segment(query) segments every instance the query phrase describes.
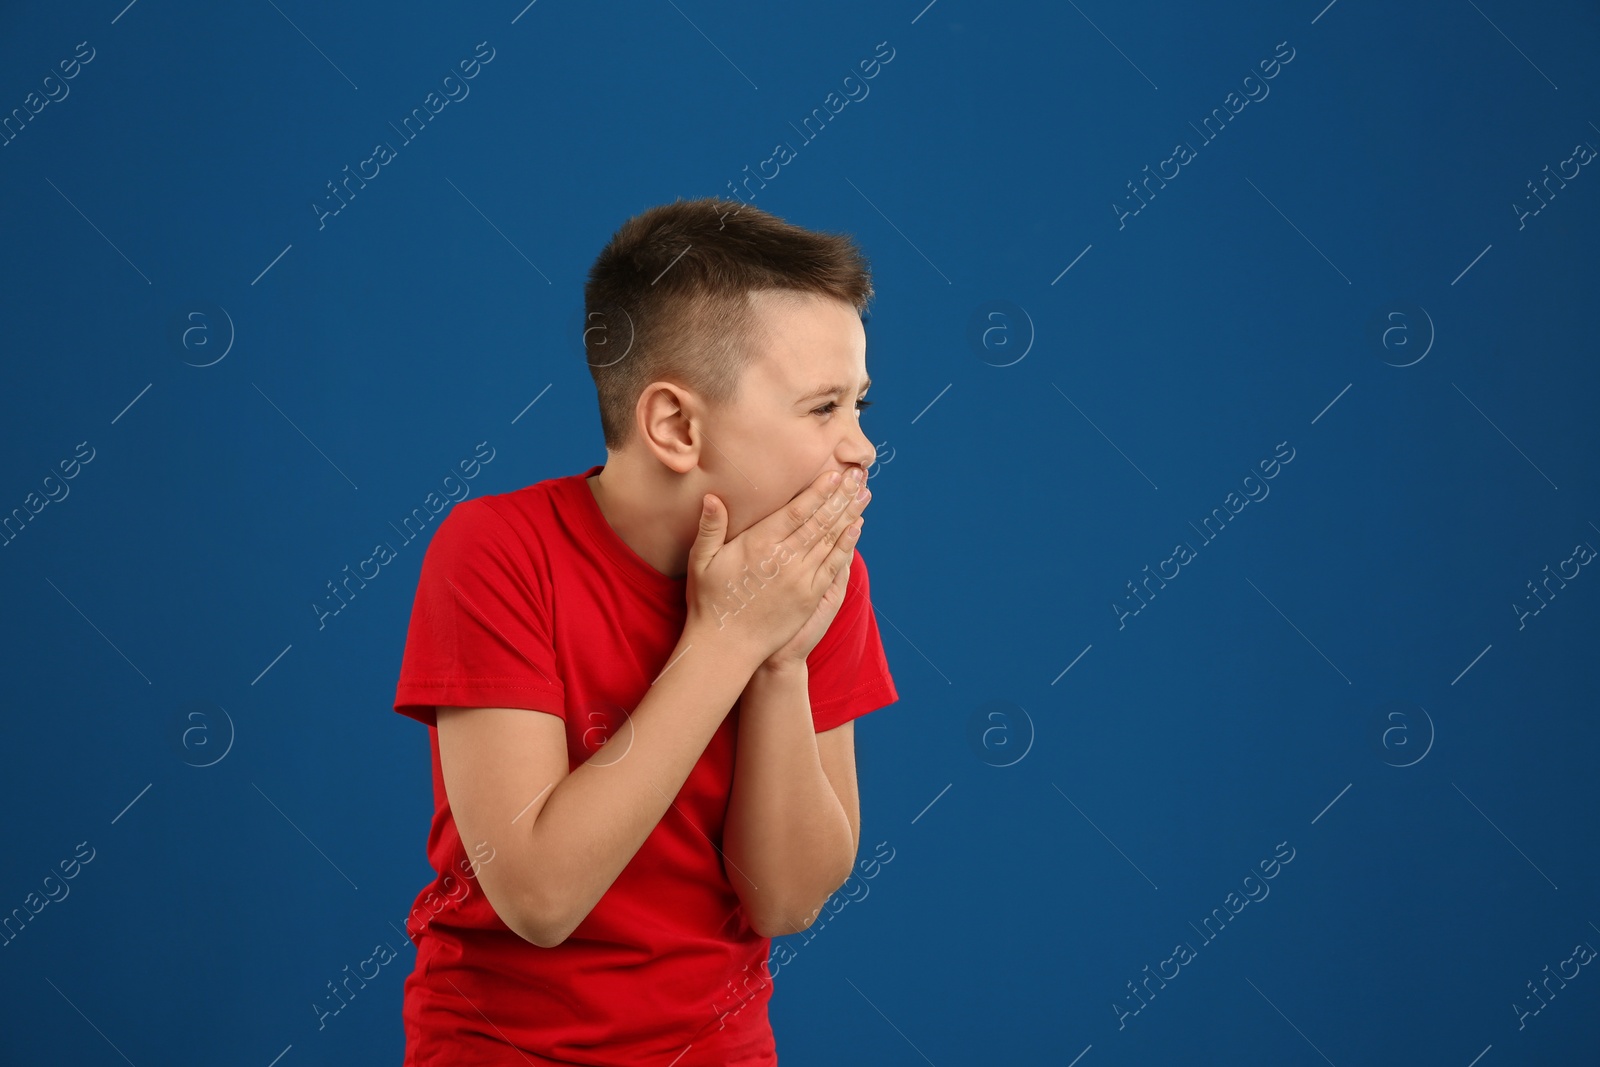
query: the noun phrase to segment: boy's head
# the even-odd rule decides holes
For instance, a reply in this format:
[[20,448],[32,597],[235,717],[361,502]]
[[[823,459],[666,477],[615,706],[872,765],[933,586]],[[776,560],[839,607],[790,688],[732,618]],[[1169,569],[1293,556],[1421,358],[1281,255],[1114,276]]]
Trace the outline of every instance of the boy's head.
[[868,385],[862,315],[874,293],[869,268],[850,237],[808,231],[748,205],[712,198],[656,206],[625,222],[598,256],[585,284],[585,349],[597,392],[609,464],[629,469],[629,483],[657,487],[669,482],[671,494],[697,511],[701,494],[716,493],[728,507],[730,538],[793,498],[823,471],[872,465],[876,451],[859,426],[857,405]]

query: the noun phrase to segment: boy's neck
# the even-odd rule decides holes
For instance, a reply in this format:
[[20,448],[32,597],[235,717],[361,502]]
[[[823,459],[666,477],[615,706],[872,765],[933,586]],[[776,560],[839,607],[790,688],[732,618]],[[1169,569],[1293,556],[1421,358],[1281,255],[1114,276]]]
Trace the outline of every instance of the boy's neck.
[[680,506],[675,497],[683,479],[668,480],[664,471],[642,471],[622,455],[610,453],[602,472],[585,480],[603,517],[615,534],[649,565],[668,578],[681,578],[686,574],[689,551],[698,532],[698,502],[691,509]]

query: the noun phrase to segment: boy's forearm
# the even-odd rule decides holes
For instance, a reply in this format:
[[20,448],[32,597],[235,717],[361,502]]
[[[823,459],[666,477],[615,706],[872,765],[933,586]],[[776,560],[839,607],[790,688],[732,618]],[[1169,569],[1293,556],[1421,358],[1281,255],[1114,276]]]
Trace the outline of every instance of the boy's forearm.
[[854,861],[855,845],[849,819],[822,766],[810,708],[807,670],[804,665],[779,673],[760,668],[753,675],[741,703],[733,788],[724,829],[724,844],[729,876],[744,903],[758,932],[772,937],[804,930],[825,901],[848,877]]
[[[756,664],[742,648],[718,633],[685,631],[654,682],[618,732],[556,786],[536,818],[527,845],[530,874],[523,921],[538,934],[535,943],[550,945],[565,939],[586,917],[656,827],[753,673]],[[619,757],[614,746],[626,746]]]

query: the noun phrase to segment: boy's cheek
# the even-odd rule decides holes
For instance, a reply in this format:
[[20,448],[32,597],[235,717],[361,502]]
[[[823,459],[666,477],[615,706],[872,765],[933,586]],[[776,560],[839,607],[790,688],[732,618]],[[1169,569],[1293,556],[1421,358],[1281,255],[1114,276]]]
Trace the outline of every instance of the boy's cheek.
[[[779,500],[774,499],[775,494],[753,491],[748,484],[736,488],[723,498],[729,508],[729,512],[740,524],[740,531],[754,525],[793,501],[796,497],[792,496]],[[774,481],[769,477],[764,481],[761,475],[746,468],[752,478],[759,484],[772,485]]]

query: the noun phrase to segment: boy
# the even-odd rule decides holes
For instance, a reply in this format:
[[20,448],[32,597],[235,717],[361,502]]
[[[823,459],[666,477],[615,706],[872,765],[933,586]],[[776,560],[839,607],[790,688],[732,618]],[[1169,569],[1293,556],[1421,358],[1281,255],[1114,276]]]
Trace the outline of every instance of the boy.
[[804,231],[760,210],[707,198],[654,207],[622,225],[596,260],[586,282],[586,350],[598,395],[608,463],[457,505],[437,529],[424,558],[396,693],[395,710],[430,725],[435,805],[427,852],[438,876],[419,896],[407,926],[419,956],[404,986],[405,1064],[776,1065],[768,1013],[770,938],[804,930],[852,870],[860,839],[852,719],[898,700],[871,608],[866,564],[854,547],[875,450],[858,423],[868,384],[861,314],[873,294],[868,268],[848,237]]

